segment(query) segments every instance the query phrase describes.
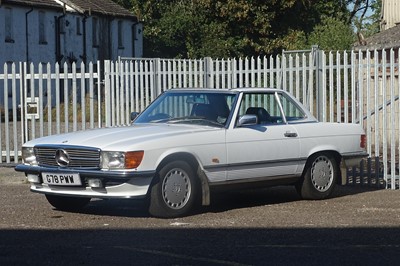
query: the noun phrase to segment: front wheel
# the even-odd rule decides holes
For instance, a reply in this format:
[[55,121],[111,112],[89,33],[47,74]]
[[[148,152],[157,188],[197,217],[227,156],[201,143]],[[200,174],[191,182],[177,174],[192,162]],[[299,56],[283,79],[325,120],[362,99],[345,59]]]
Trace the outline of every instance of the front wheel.
[[149,213],[155,217],[170,218],[186,215],[193,210],[198,194],[198,180],[189,164],[183,161],[174,161],[166,164],[158,173],[157,178],[151,187],[150,198]]
[[332,155],[326,154],[318,154],[312,157],[306,165],[306,171],[300,183],[296,187],[299,193],[303,199],[323,199],[329,197],[332,193],[336,184],[339,173],[339,168],[337,163],[335,159]]
[[81,209],[87,205],[90,201],[91,199],[89,198],[59,196],[53,195],[45,195],[48,202],[54,207],[59,210],[66,211],[77,211]]

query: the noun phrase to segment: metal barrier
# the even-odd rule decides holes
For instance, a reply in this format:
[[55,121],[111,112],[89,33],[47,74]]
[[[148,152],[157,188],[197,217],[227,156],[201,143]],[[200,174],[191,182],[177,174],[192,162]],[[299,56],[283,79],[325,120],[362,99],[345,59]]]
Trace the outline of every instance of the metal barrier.
[[20,155],[20,147],[25,141],[43,136],[98,127],[129,124],[131,111],[140,112],[161,93],[169,88],[188,87],[204,88],[263,87],[272,87],[284,89],[292,93],[316,115],[320,121],[359,123],[365,128],[368,141],[367,150],[371,157],[359,170],[350,171],[362,179],[351,178],[354,184],[365,184],[365,174],[369,175],[367,184],[380,184],[388,188],[399,189],[399,177],[398,168],[400,160],[399,137],[400,115],[399,87],[400,89],[399,65],[395,57],[398,51],[390,50],[376,51],[324,52],[313,47],[312,51],[286,52],[279,56],[248,58],[216,59],[207,58],[195,60],[165,59],[154,58],[150,59],[120,58],[117,62],[109,61],[91,63],[87,65],[35,65],[24,63],[4,64],[0,77],[0,92],[1,118],[0,145],[1,163],[17,163]]

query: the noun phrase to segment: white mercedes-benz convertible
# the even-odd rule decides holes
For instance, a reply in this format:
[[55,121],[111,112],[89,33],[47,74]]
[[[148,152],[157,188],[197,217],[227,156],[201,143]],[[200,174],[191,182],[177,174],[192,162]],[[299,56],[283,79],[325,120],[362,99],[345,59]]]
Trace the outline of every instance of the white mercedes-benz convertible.
[[133,114],[134,122],[129,126],[89,130],[45,137],[24,143],[22,150],[23,163],[16,166],[17,171],[25,172],[27,179],[31,184],[31,191],[44,194],[51,205],[60,210],[76,210],[88,204],[91,198],[147,198],[149,214],[159,217],[176,217],[189,214],[197,205],[208,205],[210,201],[210,191],[217,188],[225,189],[277,185],[294,185],[303,199],[322,199],[330,196],[336,184],[344,184],[346,180],[344,169],[358,164],[367,154],[365,150],[366,139],[363,129],[358,124],[320,123],[293,97],[283,90],[246,88],[228,90],[194,89],[171,89],[161,95],[139,115]]

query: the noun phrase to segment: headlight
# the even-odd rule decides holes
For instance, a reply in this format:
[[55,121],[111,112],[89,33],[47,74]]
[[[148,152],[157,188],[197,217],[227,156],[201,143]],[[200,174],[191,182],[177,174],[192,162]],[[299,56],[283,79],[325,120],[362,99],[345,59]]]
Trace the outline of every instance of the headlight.
[[33,165],[37,165],[36,157],[34,152],[34,148],[32,147],[22,147],[22,159],[24,164]]
[[132,152],[102,152],[102,168],[105,169],[134,169],[138,167],[143,159],[144,151],[136,151]]

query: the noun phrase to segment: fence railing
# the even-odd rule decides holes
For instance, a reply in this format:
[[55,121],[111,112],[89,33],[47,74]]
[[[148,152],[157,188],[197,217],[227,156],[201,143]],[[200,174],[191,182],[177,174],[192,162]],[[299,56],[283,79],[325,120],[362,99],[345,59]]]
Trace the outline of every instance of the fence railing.
[[[34,65],[25,63],[5,64],[0,76],[0,103],[2,110],[0,138],[1,163],[18,163],[22,142],[35,138],[55,134],[98,127],[124,125],[129,124],[131,111],[140,112],[162,92],[171,88],[188,87],[199,88],[274,87],[289,91],[304,104],[322,121],[360,123],[365,128],[368,139],[368,150],[374,170],[367,178],[376,184],[384,183],[388,188],[399,188],[399,175],[398,168],[400,161],[399,135],[400,115],[398,50],[376,51],[323,52],[316,49],[309,51],[293,53],[286,52],[279,56],[225,59],[215,59],[207,58],[195,60],[160,59],[141,59],[121,58],[117,61],[108,61],[77,65]],[[353,178],[355,182],[365,182],[359,179]],[[360,172],[361,168],[351,173]]]

